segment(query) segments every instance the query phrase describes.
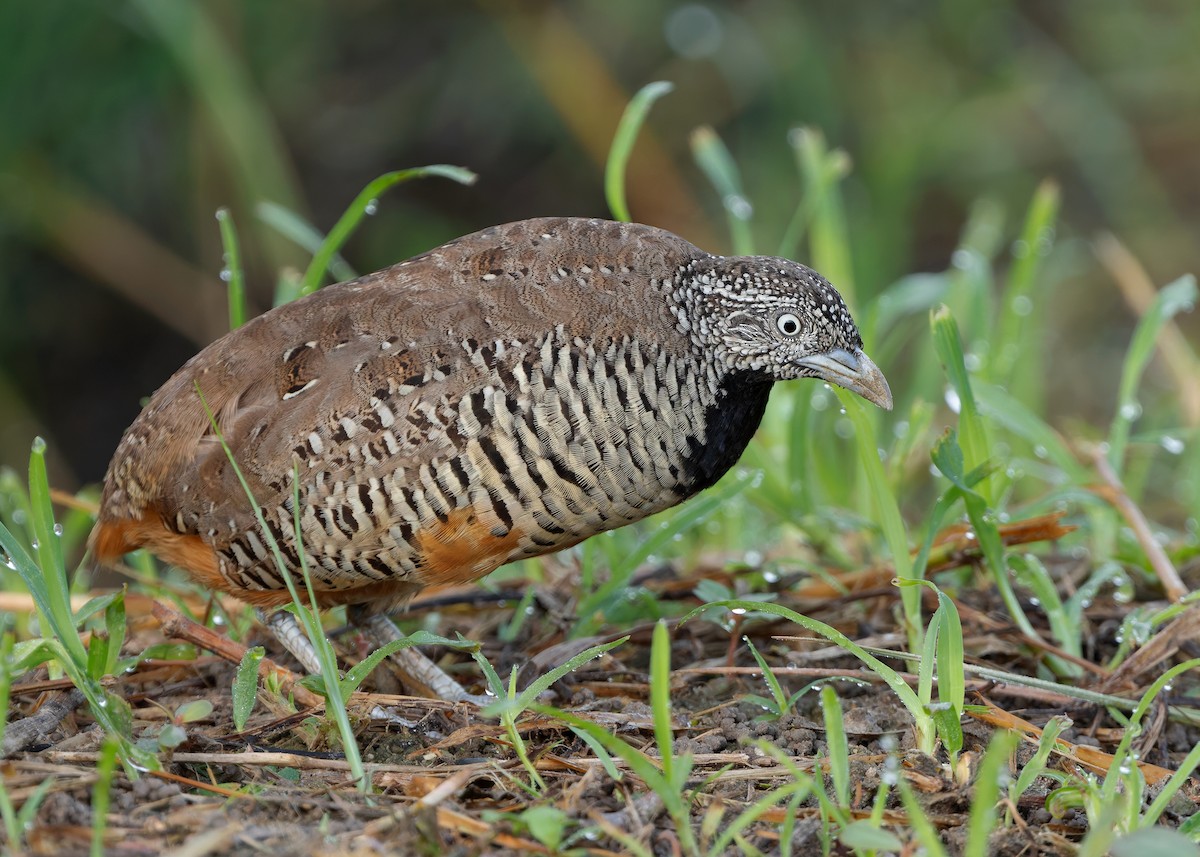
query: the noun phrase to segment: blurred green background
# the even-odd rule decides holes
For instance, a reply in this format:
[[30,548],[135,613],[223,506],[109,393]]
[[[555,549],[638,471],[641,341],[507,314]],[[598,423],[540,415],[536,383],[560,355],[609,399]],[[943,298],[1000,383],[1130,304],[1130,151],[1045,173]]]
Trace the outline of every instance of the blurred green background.
[[[720,200],[693,163],[688,136],[699,126],[713,126],[741,167],[758,249],[774,251],[801,192],[789,131],[802,125],[819,129],[854,165],[844,187],[858,305],[909,272],[946,269],[970,213],[1011,242],[1038,183],[1052,177],[1063,191],[1057,244],[1041,282],[1054,288],[1026,319],[1045,346],[1043,382],[1049,420],[1109,420],[1120,361],[1137,317],[1111,275],[1117,256],[1097,252],[1097,237],[1111,231],[1158,286],[1200,266],[1200,4],[1190,0],[1131,3],[1117,0],[885,2],[750,0],[714,3],[619,0],[555,3],[210,0],[0,3],[0,463],[23,469],[33,435],[48,438],[58,488],[96,481],[140,402],[196,350],[228,327],[215,210],[228,205],[239,228],[255,308],[268,307],[280,270],[304,265],[308,256],[255,216],[260,201],[275,201],[327,230],[362,186],[386,170],[439,162],[465,165],[481,176],[473,188],[431,178],[392,191],[344,252],[359,271],[375,270],[450,238],[494,223],[547,214],[604,216],[603,159],[629,95],[651,80],[671,80],[677,89],[655,105],[630,163],[629,195],[633,218],[673,230],[715,252],[731,248]],[[907,353],[900,350],[884,368],[903,402]]]

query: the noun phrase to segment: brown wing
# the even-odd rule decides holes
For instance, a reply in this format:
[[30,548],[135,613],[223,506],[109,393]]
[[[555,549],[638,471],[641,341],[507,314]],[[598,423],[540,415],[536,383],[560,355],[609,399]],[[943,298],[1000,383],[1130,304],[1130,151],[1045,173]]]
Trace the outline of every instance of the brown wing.
[[[662,300],[670,274],[700,252],[671,234],[631,224],[546,218],[483,231],[361,280],[334,286],[266,314],[205,348],[158,391],[122,440],[109,471],[93,548],[101,562],[143,545],[193,572],[204,583],[264,603],[276,603],[282,587],[256,531],[252,509],[207,418],[197,387],[213,413],[255,497],[292,559],[296,552],[289,535],[293,468],[299,468],[305,547],[319,557],[318,586],[334,592],[400,586],[403,581],[473,577],[486,573],[514,552],[521,533],[454,469],[464,455],[460,405],[463,398],[513,382],[496,368],[514,365],[514,353],[543,343],[555,330],[560,343],[634,338],[677,353],[687,348]],[[398,543],[414,549],[398,556]]]

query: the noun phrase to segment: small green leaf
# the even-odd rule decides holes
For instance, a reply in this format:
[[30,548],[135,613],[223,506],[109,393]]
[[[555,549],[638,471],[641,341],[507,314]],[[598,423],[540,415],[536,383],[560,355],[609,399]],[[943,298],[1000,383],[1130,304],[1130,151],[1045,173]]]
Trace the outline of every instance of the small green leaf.
[[551,805],[538,805],[521,812],[520,820],[525,824],[530,834],[539,842],[552,850],[556,850],[563,840],[564,833],[569,822],[569,817],[561,810]]
[[186,730],[181,726],[171,723],[167,723],[163,727],[159,734],[157,739],[158,743],[161,748],[170,750],[174,749],[183,743],[187,738]]
[[864,819],[852,823],[842,829],[838,836],[838,840],[846,847],[857,850],[869,850],[901,852],[905,844],[891,832],[877,826],[872,821]]
[[1160,827],[1150,827],[1135,831],[1118,839],[1112,843],[1109,852],[1112,857],[1200,857],[1200,846],[1178,831]]
[[198,699],[180,705],[175,711],[175,718],[182,723],[194,722],[208,717],[213,712],[213,704],[208,699]]
[[232,692],[234,725],[237,732],[243,731],[257,699],[258,677],[259,666],[265,654],[265,649],[260,645],[247,650],[243,656],[237,669]]

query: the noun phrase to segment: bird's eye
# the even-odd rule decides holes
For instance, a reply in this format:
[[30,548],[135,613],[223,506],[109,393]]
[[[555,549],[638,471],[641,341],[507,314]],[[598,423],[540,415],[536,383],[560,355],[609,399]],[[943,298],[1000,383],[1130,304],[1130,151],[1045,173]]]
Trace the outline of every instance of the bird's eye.
[[777,326],[780,332],[787,336],[795,336],[801,331],[801,323],[799,319],[795,314],[789,313],[784,313],[777,318]]

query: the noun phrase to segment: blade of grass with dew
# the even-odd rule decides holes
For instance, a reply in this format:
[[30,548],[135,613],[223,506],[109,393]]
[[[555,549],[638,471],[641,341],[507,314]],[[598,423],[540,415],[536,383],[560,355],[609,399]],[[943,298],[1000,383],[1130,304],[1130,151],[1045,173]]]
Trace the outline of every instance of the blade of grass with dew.
[[826,684],[820,692],[820,704],[826,734],[827,750],[835,798],[840,808],[850,808],[850,774],[848,741],[845,729],[841,701],[832,685]]
[[398,651],[415,646],[438,645],[473,653],[479,650],[479,644],[459,639],[455,640],[423,630],[417,630],[401,639],[389,642],[373,651],[351,668],[339,682],[342,698],[347,699],[378,666],[383,660]]
[[96,772],[97,780],[91,795],[92,829],[90,854],[94,857],[105,857],[104,837],[107,831],[112,782],[120,746],[119,742],[110,737],[103,742],[98,756]]
[[707,611],[715,609],[741,610],[765,613],[784,618],[826,638],[862,661],[885,682],[896,695],[915,721],[919,748],[924,752],[931,753],[934,746],[934,734],[928,713],[919,698],[898,673],[839,631],[829,625],[796,612],[779,604],[734,599],[701,605],[690,612],[680,621],[680,625]]
[[676,779],[670,699],[670,656],[671,642],[665,621],[659,620],[655,625],[652,637],[650,657],[650,697],[652,720],[656,744],[659,748],[663,775],[668,782],[674,783]]
[[442,164],[425,166],[390,172],[380,176],[368,184],[355,199],[330,231],[313,257],[302,279],[300,294],[304,295],[314,292],[320,287],[334,255],[344,244],[363,219],[373,212],[380,196],[389,189],[399,184],[415,179],[433,176],[447,178],[464,185],[472,185],[477,178],[476,174],[465,168]]
[[65,570],[65,563],[54,519],[45,459],[46,443],[39,437],[33,442],[29,471],[30,521],[33,538],[31,545],[36,555],[37,563],[45,574],[50,609],[55,620],[54,632],[67,648],[73,658],[81,663],[86,662],[86,654],[80,637],[75,631],[70,605],[70,589]]
[[711,127],[703,126],[694,130],[690,136],[690,144],[694,160],[719,195],[728,223],[734,255],[754,255],[753,239],[750,227],[753,208],[744,191],[740,173],[734,160],[728,149]]
[[[1125,760],[1126,764],[1130,759],[1132,742],[1142,731],[1141,722],[1151,705],[1164,690],[1171,685],[1177,676],[1200,667],[1200,658],[1194,658],[1173,666],[1156,678],[1140,699],[1123,731],[1122,739],[1112,754],[1115,760]],[[1120,785],[1120,765],[1114,764],[1109,770],[1101,785],[1101,794],[1103,798],[1111,798],[1117,791]]]
[[841,150],[830,150],[822,133],[814,128],[796,128],[788,136],[788,141],[793,149],[806,194],[812,195],[813,204],[809,235],[810,253],[814,267],[835,285],[851,307],[855,306],[856,291],[844,209],[838,187],[841,179],[850,173],[850,158]]
[[219,208],[215,215],[218,225],[223,248],[223,266],[220,276],[227,285],[227,299],[229,315],[230,330],[237,329],[245,323],[247,314],[245,291],[245,279],[237,233],[231,212],[226,208]]
[[605,187],[606,201],[615,220],[627,222],[631,220],[625,193],[625,171],[639,132],[653,103],[674,89],[674,84],[668,81],[657,81],[644,85],[631,99],[618,123],[610,149],[605,168]]
[[[1013,253],[1014,258],[1003,293],[996,330],[991,346],[992,360],[986,376],[994,383],[1004,387],[1011,384],[1015,367],[1023,352],[1028,350],[1023,344],[1027,339],[1023,332],[1034,306],[1035,285],[1041,264],[1052,248],[1055,224],[1060,204],[1059,187],[1055,181],[1047,179],[1039,185],[1032,198],[1021,234]],[[1041,355],[1035,353],[1024,355],[1029,359],[1035,359]]]
[[[906,531],[896,496],[892,491],[878,453],[878,446],[874,424],[866,412],[866,405],[854,394],[839,387],[835,392],[855,430],[855,442],[862,471],[865,475],[868,490],[878,515],[877,520],[883,533],[897,577],[903,580],[912,579],[913,568]],[[921,649],[922,629],[920,595],[916,589],[901,589],[901,596],[905,622],[905,631],[912,652]]]
[[[786,258],[795,258],[806,230],[816,216],[818,207],[826,195],[828,188],[833,186],[849,175],[851,167],[849,156],[841,150],[835,150],[822,160],[822,171],[815,182],[810,182],[801,194],[800,199],[781,239],[777,255]],[[788,143],[795,151],[802,143],[798,136],[806,133],[805,129],[792,129],[788,135]]]
[[948,427],[931,452],[931,457],[935,466],[951,483],[961,491],[969,519],[997,589],[1012,619],[1023,632],[1033,639],[1040,640],[1040,636],[1026,616],[1012,587],[1007,571],[1003,544],[998,527],[983,496],[968,485],[964,472],[965,458],[954,429]]
[[727,822],[722,832],[714,841],[707,851],[708,857],[722,857],[735,836],[746,833],[750,827],[775,806],[785,800],[798,798],[802,800],[812,788],[811,778],[806,777],[770,791],[747,807],[733,819]]
[[[321,248],[325,236],[314,226],[294,212],[276,203],[269,201],[262,201],[256,207],[256,214],[259,220],[312,255],[316,254]],[[334,253],[330,259],[328,270],[332,277],[339,282],[354,279],[359,275],[340,253]]]
[[1082,465],[1060,434],[1041,418],[1001,387],[976,381],[971,386],[981,411],[997,424],[1033,445],[1039,457],[1044,456],[1065,475],[1067,481],[1074,484],[1087,484],[1094,478],[1089,470]]
[[1163,288],[1157,295],[1151,307],[1138,323],[1124,362],[1117,400],[1117,410],[1110,427],[1108,442],[1108,461],[1118,476],[1123,472],[1125,451],[1132,423],[1141,415],[1141,406],[1137,399],[1137,390],[1143,373],[1152,355],[1159,334],[1163,326],[1178,313],[1192,310],[1197,300],[1196,278],[1190,274],[1179,278]]
[[908,816],[910,826],[914,834],[913,838],[923,849],[926,857],[946,857],[946,853],[936,828],[928,816],[925,809],[917,799],[911,786],[901,777],[897,783],[902,803]]
[[308,602],[301,599],[290,569],[256,499],[217,422],[197,381],[195,389],[212,430],[233,470],[254,513],[260,532],[287,588],[298,618],[315,651],[321,670],[321,680],[326,692],[326,711],[333,716],[348,766],[361,791],[369,791],[371,782],[362,765],[361,755],[340,688],[335,654],[321,627],[316,610],[317,603],[308,573],[299,517],[302,506],[299,495],[300,476],[297,470],[293,475],[293,523],[299,567],[307,590]]
[[668,780],[658,765],[646,754],[601,726],[569,712],[536,703],[530,709],[547,717],[553,718],[589,735],[613,755],[623,760],[635,775],[645,783],[647,787],[661,798],[664,807],[674,823],[684,854],[695,854],[698,850],[692,832],[690,820],[690,802],[686,800],[682,784]]
[[1022,768],[1017,778],[1010,786],[1008,793],[1010,802],[1015,806],[1023,794],[1030,788],[1046,768],[1047,760],[1056,746],[1059,734],[1074,724],[1066,715],[1054,715],[1044,726],[1034,755]]
[[158,769],[159,763],[151,754],[138,748],[132,741],[132,714],[127,701],[101,686],[100,675],[94,675],[89,668],[90,657],[75,626],[70,604],[70,592],[52,511],[44,457],[46,444],[39,438],[33,442],[30,461],[29,524],[38,558],[37,563],[7,528],[0,523],[0,547],[7,556],[9,565],[16,570],[33,599],[43,626],[52,636],[38,643],[57,660],[74,686],[84,694],[94,717],[106,732],[121,742],[121,755],[131,776],[137,778],[131,764],[146,769]]
[[[935,350],[958,400],[959,435],[962,439],[965,473],[974,470],[988,459],[989,446],[985,427],[978,409],[969,375],[966,368],[958,326],[948,307],[943,305],[930,313]],[[979,486],[979,492],[990,505],[995,497],[988,480]]]
[[[557,682],[580,667],[628,641],[630,636],[624,636],[615,640],[587,648],[566,661],[534,679],[521,693],[512,700],[512,705],[519,714],[527,709],[539,696]],[[497,701],[484,708],[480,713],[486,716],[495,716],[505,705],[503,701]]]
[[992,738],[980,764],[975,781],[967,827],[967,836],[963,851],[964,857],[988,857],[988,836],[996,828],[996,805],[1000,796],[1002,774],[1006,772],[1009,757],[1015,750],[1019,740],[1016,733],[1009,731],[998,731]]

